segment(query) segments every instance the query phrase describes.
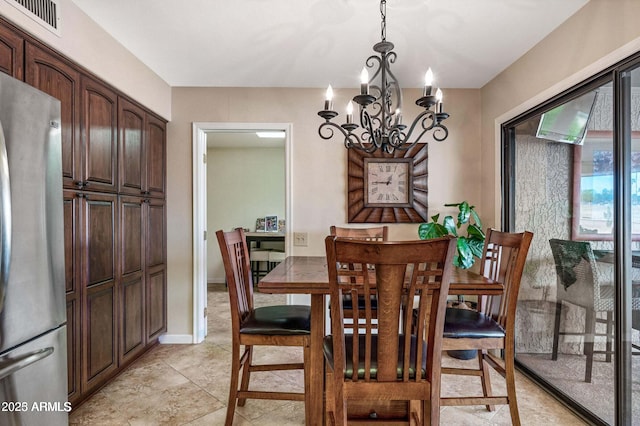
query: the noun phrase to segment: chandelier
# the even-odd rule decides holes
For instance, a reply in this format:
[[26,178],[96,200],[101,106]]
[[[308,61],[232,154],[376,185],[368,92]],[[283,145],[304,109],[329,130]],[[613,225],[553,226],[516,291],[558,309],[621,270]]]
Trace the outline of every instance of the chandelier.
[[[346,121],[342,124],[336,124],[331,120],[339,115],[333,108],[333,90],[329,84],[323,109],[317,114],[326,120],[318,128],[319,136],[326,140],[333,138],[336,128],[344,137],[344,144],[347,149],[355,148],[370,153],[379,149],[387,153],[392,153],[396,150],[408,150],[417,143],[429,131],[435,141],[444,141],[448,135],[448,129],[441,123],[450,116],[443,111],[442,92],[439,88],[432,96],[433,74],[430,67],[426,73],[422,97],[416,100],[416,104],[424,109],[413,121],[410,126],[403,124],[402,109],[402,93],[398,82],[389,66],[395,62],[397,55],[393,50],[394,44],[386,40],[386,0],[380,1],[381,22],[381,40],[372,47],[379,55],[371,55],[366,61],[361,74],[360,94],[353,97],[347,106]],[[359,105],[359,125],[353,121],[353,102]],[[370,79],[368,68],[375,72]]]

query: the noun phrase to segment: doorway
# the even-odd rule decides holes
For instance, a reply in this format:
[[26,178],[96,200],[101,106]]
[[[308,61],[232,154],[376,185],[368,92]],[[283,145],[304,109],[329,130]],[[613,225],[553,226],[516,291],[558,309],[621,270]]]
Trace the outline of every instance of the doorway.
[[[292,127],[290,123],[197,123],[193,124],[193,297],[193,343],[201,343],[207,335],[207,323],[206,319],[208,272],[207,239],[211,248],[215,246],[215,229],[225,229],[225,224],[210,224],[207,230],[207,201],[208,197],[207,182],[207,165],[212,162],[207,160],[207,139],[219,139],[208,135],[254,133],[259,131],[284,133],[284,219],[286,224],[291,224],[291,168],[292,146],[291,141]],[[290,239],[288,235],[287,227],[285,227],[285,252],[290,252]],[[253,230],[254,225],[236,224]],[[225,176],[219,176],[219,182],[225,185]],[[233,143],[234,138],[228,138],[226,144]],[[235,138],[237,144],[242,139]],[[269,212],[264,215],[270,215],[275,212]],[[266,146],[274,143],[265,142]]]

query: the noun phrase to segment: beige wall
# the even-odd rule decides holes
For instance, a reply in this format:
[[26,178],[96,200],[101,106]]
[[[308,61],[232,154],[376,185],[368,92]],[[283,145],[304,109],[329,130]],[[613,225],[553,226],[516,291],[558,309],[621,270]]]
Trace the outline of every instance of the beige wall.
[[487,218],[492,217],[495,226],[500,226],[500,124],[514,117],[630,55],[640,50],[640,26],[637,22],[640,15],[640,0],[591,0],[586,5],[531,50],[482,88],[482,197],[483,203],[481,207]]
[[[324,251],[323,241],[331,224],[346,225],[346,151],[340,138],[323,141],[318,135],[318,126],[322,119],[315,114],[323,105],[324,89],[214,88],[173,88],[173,120],[168,126],[168,212],[169,334],[190,334],[192,313],[192,241],[191,234],[192,224],[191,169],[192,122],[211,122],[292,123],[292,217],[287,218],[287,232],[308,232],[308,247],[294,247],[294,255],[322,255]],[[445,108],[452,116],[446,123],[450,130],[450,137],[442,143],[432,142],[429,147],[430,195],[430,215],[441,211],[444,202],[455,202],[465,199],[478,204],[480,163],[479,90],[445,90]],[[417,224],[391,225],[391,238],[404,239],[417,238]],[[422,93],[418,90],[407,90],[404,94],[406,104],[403,113],[406,118],[415,116],[418,109],[413,102]],[[334,105],[339,111],[355,93],[351,91],[336,90]]]
[[140,103],[166,119],[171,120],[171,95],[170,86],[103,30],[70,0],[60,0],[61,36],[56,35],[43,27],[18,9],[5,1],[0,1],[0,14],[19,27],[101,78]]
[[229,231],[237,227],[242,227],[254,232],[257,218],[274,215],[281,219],[285,219],[285,152],[283,148],[210,148],[207,152],[207,223],[208,233],[211,237],[207,239],[207,282],[220,283],[225,282],[224,269],[218,243],[213,233],[219,229]]

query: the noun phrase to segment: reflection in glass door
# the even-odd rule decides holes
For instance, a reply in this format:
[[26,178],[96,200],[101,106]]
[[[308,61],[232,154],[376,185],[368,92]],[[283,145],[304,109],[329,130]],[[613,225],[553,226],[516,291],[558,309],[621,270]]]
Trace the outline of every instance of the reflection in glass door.
[[560,99],[523,116],[504,126],[507,144],[504,175],[511,177],[505,183],[506,227],[512,231],[530,230],[535,234],[520,288],[517,319],[516,356],[517,364],[593,422],[607,424],[640,424],[640,357],[631,354],[640,351],[640,255],[640,67],[625,73],[611,73],[594,80]]
[[630,379],[631,383],[622,383],[620,391],[626,400],[620,405],[624,407],[631,407],[626,410],[633,420],[633,424],[640,424],[640,365],[640,343],[638,337],[640,326],[640,66],[636,66],[630,70],[622,73],[622,87],[624,91],[622,112],[623,118],[623,140],[621,156],[622,179],[625,199],[623,204],[627,206],[623,219],[628,222],[623,225],[631,229],[630,240],[631,253],[627,253],[625,261],[621,267],[626,267],[623,271],[622,277],[625,281],[623,291],[627,303],[623,305],[625,310],[631,311],[630,328],[626,334],[623,349],[626,353],[620,373]]

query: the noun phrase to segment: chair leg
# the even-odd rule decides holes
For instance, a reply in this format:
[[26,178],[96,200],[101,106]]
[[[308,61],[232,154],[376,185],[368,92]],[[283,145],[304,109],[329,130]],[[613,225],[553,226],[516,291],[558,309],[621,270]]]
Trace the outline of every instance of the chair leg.
[[613,337],[613,311],[607,311],[606,314],[606,354],[605,358],[606,362],[612,362],[612,355],[613,349],[612,351]]
[[512,344],[510,348],[505,348],[504,352],[505,368],[505,377],[507,392],[508,403],[513,426],[520,426],[519,412],[517,402],[515,380],[515,352]]
[[238,381],[241,367],[240,360],[240,345],[234,342],[232,352],[232,358],[231,375],[229,393],[229,397],[225,422],[225,426],[232,426],[233,420],[238,392]]
[[[491,384],[490,379],[489,367],[484,360],[483,350],[478,350],[477,360],[479,364],[479,368],[482,372],[481,379],[483,394],[486,398],[492,396]],[[486,407],[488,411],[495,411],[495,406],[491,405],[487,405]]]
[[552,360],[557,360],[558,352],[559,341],[560,329],[560,325],[562,306],[562,302],[557,300],[556,305],[555,313],[554,330],[553,340],[552,353]]
[[[253,346],[245,346],[245,350],[247,354],[244,364],[243,368],[241,385],[240,390],[244,391],[248,390],[250,379],[251,369],[253,350]],[[246,398],[238,398],[238,406],[244,406],[246,402]]]
[[333,373],[325,361],[325,383],[326,387],[325,394],[325,408],[324,412],[325,420],[325,424],[330,425],[335,425],[336,422],[335,417],[334,407],[333,382]]
[[595,312],[591,309],[587,308],[585,311],[585,324],[584,347],[584,353],[586,356],[585,379],[585,383],[591,383],[592,376],[593,356],[594,346],[595,324]]
[[305,424],[311,424],[311,414],[310,410],[311,406],[309,399],[309,397],[311,394],[311,373],[309,367],[311,363],[310,339],[307,339],[303,347],[303,357],[304,367],[303,371],[304,377],[305,408]]
[[437,389],[433,386],[431,390],[430,399],[423,401],[423,423],[431,425],[440,425],[440,409],[441,407],[440,402],[441,390],[441,386],[437,385]]
[[[331,386],[335,387],[334,388],[333,397],[334,404],[333,405],[333,412],[336,426],[345,426],[348,424],[347,415],[347,403],[344,397],[343,393],[343,389],[341,384],[336,384],[337,380],[334,374],[332,374],[332,382]],[[342,381],[342,378],[339,379]]]

